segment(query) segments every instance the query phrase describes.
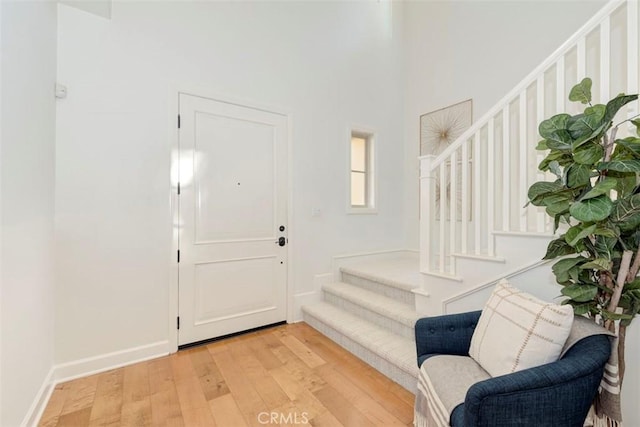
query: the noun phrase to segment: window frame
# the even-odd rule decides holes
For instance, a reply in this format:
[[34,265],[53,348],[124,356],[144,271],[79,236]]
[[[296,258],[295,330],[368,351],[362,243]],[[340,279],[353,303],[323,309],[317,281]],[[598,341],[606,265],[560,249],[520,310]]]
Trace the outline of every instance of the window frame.
[[[376,195],[376,176],[375,131],[361,126],[353,126],[348,129],[347,160],[347,195],[346,199],[347,209],[347,214],[377,214]],[[365,205],[351,205],[352,195],[351,189],[352,173],[362,171],[353,171],[351,167],[352,141],[353,137],[365,139],[365,168],[364,172],[365,178]]]

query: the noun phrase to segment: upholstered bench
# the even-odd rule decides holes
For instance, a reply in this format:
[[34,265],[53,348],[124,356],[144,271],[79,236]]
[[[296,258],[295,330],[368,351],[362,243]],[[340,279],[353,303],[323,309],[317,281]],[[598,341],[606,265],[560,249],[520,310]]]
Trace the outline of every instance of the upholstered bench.
[[449,426],[458,427],[482,426],[491,427],[522,426],[541,427],[582,427],[590,407],[597,392],[611,350],[610,333],[587,318],[576,316],[572,323],[564,345],[560,345],[559,360],[537,366],[499,375],[492,375],[468,354],[482,311],[418,319],[415,328],[418,364],[420,371],[415,409],[415,427]]

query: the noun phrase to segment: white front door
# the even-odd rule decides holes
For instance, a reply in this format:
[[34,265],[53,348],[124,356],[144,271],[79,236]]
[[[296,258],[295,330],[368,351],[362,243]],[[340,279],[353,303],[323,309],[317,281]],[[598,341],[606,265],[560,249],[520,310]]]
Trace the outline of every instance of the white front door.
[[287,252],[286,248],[287,224],[287,144],[288,128],[287,117],[280,114],[196,96],[179,94],[180,195],[179,274],[179,345],[188,344],[286,320],[287,284]]

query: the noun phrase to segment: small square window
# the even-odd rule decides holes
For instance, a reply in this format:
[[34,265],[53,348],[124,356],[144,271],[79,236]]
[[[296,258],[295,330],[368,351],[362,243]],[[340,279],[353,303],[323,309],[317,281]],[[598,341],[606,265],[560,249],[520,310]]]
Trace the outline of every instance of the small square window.
[[350,167],[349,174],[350,184],[349,211],[352,213],[375,213],[374,197],[373,160],[373,134],[364,132],[352,131],[350,142],[350,156],[349,163]]

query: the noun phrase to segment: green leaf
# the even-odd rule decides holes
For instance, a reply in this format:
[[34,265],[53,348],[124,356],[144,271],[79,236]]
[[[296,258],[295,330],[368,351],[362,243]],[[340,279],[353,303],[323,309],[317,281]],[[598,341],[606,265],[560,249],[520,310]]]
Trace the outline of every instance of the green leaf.
[[598,225],[594,224],[589,226],[585,227],[578,225],[572,227],[566,232],[565,237],[565,241],[572,247],[576,245],[579,241],[593,233]]
[[604,220],[611,214],[613,207],[613,203],[607,195],[602,195],[595,198],[579,201],[570,206],[570,214],[579,221],[588,222],[595,222]]
[[610,219],[619,226],[621,230],[626,231],[633,230],[639,226],[640,226],[640,194],[637,194],[630,197],[616,200],[614,204]]
[[621,108],[628,103],[638,99],[638,95],[627,95],[621,94],[616,97],[608,102],[606,106],[606,111],[604,119],[606,121],[611,121],[615,116],[619,110]]
[[557,282],[560,283],[567,282],[570,278],[570,272],[572,269],[579,270],[578,265],[584,262],[586,258],[580,256],[573,258],[566,258],[558,261],[551,267],[556,277]]
[[575,303],[577,304],[573,304],[574,314],[579,316],[584,315],[588,313],[590,313],[592,304],[590,303],[583,303],[579,304]]
[[632,175],[627,175],[622,178],[618,178],[619,185],[615,188],[618,193],[618,198],[625,198],[634,193],[636,188],[638,184],[637,173]]
[[[562,205],[569,204],[572,200],[572,196],[570,192],[564,191],[554,193],[548,193],[542,194],[536,197],[529,202],[535,206],[551,206],[557,204],[562,204]],[[568,205],[567,205],[566,209],[568,209]]]
[[590,183],[591,172],[591,168],[584,165],[578,164],[574,164],[565,170],[565,172],[567,175],[567,183],[568,187],[573,188],[581,187],[586,185]]
[[623,139],[619,139],[615,141],[618,147],[623,147],[627,149],[627,152],[630,152],[635,158],[640,158],[640,138],[632,137],[628,137]]
[[570,151],[574,142],[571,135],[569,131],[564,129],[562,129],[554,132],[546,139],[546,143],[549,149],[555,149],[565,151]]
[[545,210],[549,216],[554,216],[558,215],[563,214],[569,211],[571,205],[568,200],[562,200],[564,201],[559,201],[547,204]]
[[590,78],[584,78],[581,82],[575,85],[571,90],[569,96],[569,100],[573,102],[580,102],[587,105],[591,100],[591,92],[592,82]]
[[595,249],[597,253],[599,258],[605,258],[610,260],[613,259],[614,249],[617,242],[617,238],[613,237],[597,236],[595,243]]
[[603,309],[601,314],[602,314],[603,319],[608,320],[629,320],[633,318],[633,315],[626,314],[622,313],[616,313],[608,311]]
[[594,235],[608,237],[617,237],[617,235],[614,230],[604,227],[598,227],[593,233]]
[[553,135],[553,133],[559,130],[566,130],[568,121],[571,116],[568,114],[561,114],[555,115],[548,119],[542,121],[538,128],[539,133],[543,138],[548,139]]
[[631,123],[636,126],[636,132],[639,137],[640,135],[640,119],[633,119],[635,120],[631,120]]
[[591,285],[581,285],[575,284],[564,287],[561,291],[562,294],[570,298],[574,301],[579,302],[587,302],[593,300],[596,296],[598,292],[598,287]]
[[609,177],[606,177],[604,180],[597,182],[595,186],[583,196],[582,196],[581,200],[585,200],[609,193],[609,191],[615,189],[618,183],[617,179]]
[[592,107],[588,107],[583,114],[579,114],[570,118],[568,122],[568,129],[571,137],[574,141],[573,146],[574,149],[591,139],[595,137],[604,130],[604,126],[607,122],[604,121],[605,112],[606,107],[600,103]]
[[549,170],[560,179],[562,179],[563,173],[561,168],[558,162],[556,161],[551,161],[549,164]]
[[544,140],[539,141],[535,149],[541,151],[543,151],[549,149],[548,144],[547,146],[547,141],[543,139]]
[[580,269],[589,269],[601,271],[607,271],[611,269],[611,260],[604,258],[596,258],[586,263],[581,265]]
[[543,194],[552,193],[563,190],[563,186],[559,183],[556,182],[540,181],[531,185],[528,191],[528,198],[533,199],[538,196]]
[[604,157],[604,149],[601,144],[596,143],[592,143],[583,145],[574,150],[573,155],[574,160],[579,164],[588,165],[592,165],[597,162]]
[[563,236],[550,242],[547,248],[547,251],[543,259],[553,259],[557,257],[571,254],[575,253],[575,249],[568,244],[565,240]]
[[631,173],[640,172],[640,160],[615,160],[617,161],[604,162],[600,163],[597,167],[599,171],[606,170],[619,172],[626,173]]
[[640,290],[640,278],[636,278],[631,282],[625,284],[624,287],[624,291]]

